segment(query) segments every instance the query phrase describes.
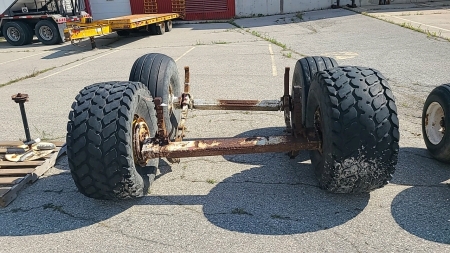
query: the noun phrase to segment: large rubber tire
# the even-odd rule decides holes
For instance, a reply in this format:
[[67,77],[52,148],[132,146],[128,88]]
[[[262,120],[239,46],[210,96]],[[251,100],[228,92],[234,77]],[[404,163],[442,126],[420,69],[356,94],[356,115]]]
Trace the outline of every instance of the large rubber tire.
[[450,135],[447,131],[447,125],[450,130],[450,84],[444,84],[433,89],[426,99],[423,110],[422,119],[422,131],[424,140],[427,148],[431,155],[438,160],[444,162],[450,162]]
[[[146,194],[147,185],[143,178],[142,173],[151,174],[150,183],[156,172],[156,167],[139,167],[134,161],[132,136],[134,116],[137,115],[145,120],[150,131],[150,137],[154,137],[157,128],[156,115],[152,97],[148,90],[143,84],[135,82],[109,82],[94,84],[81,90],[72,106],[67,127],[67,154],[71,173],[78,190],[83,194],[89,197],[99,199],[123,199],[140,197]],[[149,169],[146,171],[139,171],[143,169]]]
[[377,70],[358,67],[339,67],[317,73],[309,90],[308,105],[306,116],[306,127],[315,128],[322,142],[322,151],[310,151],[311,161],[321,188],[333,193],[357,193],[366,192],[383,187],[393,175],[398,158],[399,146],[399,124],[394,97],[386,80]]
[[3,26],[2,33],[4,37],[10,45],[16,46],[20,46],[29,44],[32,42],[33,36],[31,29],[28,25],[22,22],[10,21],[12,22],[6,22]]
[[172,20],[168,20],[164,22],[165,24],[165,32],[169,32],[171,31],[173,27],[173,23]]
[[39,41],[44,44],[47,45],[53,45],[57,44],[61,42],[61,39],[57,25],[53,22],[49,20],[40,20],[35,26],[35,34]]
[[297,97],[297,100],[299,95],[301,100],[302,106],[302,121],[303,126],[305,125],[307,102],[311,82],[313,78],[317,72],[338,67],[338,64],[335,59],[329,57],[315,56],[310,57],[305,57],[297,61],[294,71],[293,75],[292,86],[301,86],[301,94],[294,94],[294,90],[293,88],[290,94]]
[[128,30],[117,30],[116,32],[118,36],[125,37],[130,35],[130,31]]
[[174,140],[176,136],[181,115],[181,109],[174,109],[173,104],[171,101],[171,97],[181,97],[182,91],[182,86],[180,81],[177,67],[175,61],[171,58],[163,54],[155,53],[151,53],[142,56],[135,61],[131,70],[129,80],[130,81],[140,82],[146,85],[153,97],[161,97],[164,104],[169,105],[163,108],[164,118],[167,131],[171,140]]
[[148,26],[147,30],[149,31],[151,35],[163,35],[166,31],[166,27],[165,22],[163,22],[156,24],[152,24]]

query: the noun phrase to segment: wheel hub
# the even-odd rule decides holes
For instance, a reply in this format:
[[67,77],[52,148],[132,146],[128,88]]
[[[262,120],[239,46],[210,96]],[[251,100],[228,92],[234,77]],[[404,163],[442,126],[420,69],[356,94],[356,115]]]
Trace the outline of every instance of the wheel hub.
[[41,26],[39,29],[39,33],[42,39],[43,38],[45,40],[51,40],[53,37],[53,33],[50,27],[46,26]]
[[441,105],[436,102],[432,102],[427,109],[426,113],[425,124],[425,131],[429,141],[434,145],[436,145],[440,143],[444,137],[445,133],[445,116],[444,111]]
[[137,115],[134,116],[133,127],[133,154],[135,162],[136,163],[142,166],[146,166],[146,159],[143,158],[142,153],[142,148],[146,139],[150,138],[150,133],[149,128],[145,120]]
[[7,30],[7,35],[9,39],[15,42],[19,41],[20,39],[20,32],[17,28],[13,27],[9,27]]

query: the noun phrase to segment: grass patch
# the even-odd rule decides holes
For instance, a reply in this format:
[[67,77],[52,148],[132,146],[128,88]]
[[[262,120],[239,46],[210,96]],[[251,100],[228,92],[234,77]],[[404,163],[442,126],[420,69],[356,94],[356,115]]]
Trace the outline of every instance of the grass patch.
[[285,53],[284,52],[282,53],[284,57],[288,58],[292,58],[292,53],[291,52]]
[[218,182],[214,179],[207,179],[206,182],[210,184],[215,184]]
[[39,75],[40,74],[47,72],[56,68],[57,67],[52,67],[42,70],[38,70],[40,71],[33,70],[33,72],[25,76],[14,79],[11,80],[5,83],[0,84],[0,88],[17,82],[27,79],[35,77]]
[[299,20],[303,20],[303,13],[299,12],[297,13],[296,13],[295,17],[299,19]]
[[210,43],[215,44],[229,44],[229,42],[223,41],[213,41]]
[[284,49],[287,49],[287,46],[283,43],[280,42],[274,38],[273,38],[263,35],[260,33],[256,31],[251,31],[251,34],[262,39],[267,41]]

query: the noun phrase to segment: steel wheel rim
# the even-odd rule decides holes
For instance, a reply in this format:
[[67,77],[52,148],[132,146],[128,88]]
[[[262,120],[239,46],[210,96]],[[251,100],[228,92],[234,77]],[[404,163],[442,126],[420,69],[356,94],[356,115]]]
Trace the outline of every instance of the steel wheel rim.
[[133,149],[133,155],[135,163],[140,165],[141,166],[145,166],[147,161],[143,158],[142,153],[142,148],[145,142],[149,137],[150,139],[150,133],[149,128],[145,120],[137,115],[134,115],[134,118],[132,127],[133,131],[132,135]]
[[425,131],[428,139],[434,146],[440,143],[444,137],[445,133],[445,114],[443,109],[441,105],[436,102],[432,102],[428,107],[426,112],[425,123]]
[[47,41],[52,39],[53,37],[53,33],[50,27],[48,26],[41,26],[39,29],[39,34],[42,39],[47,40]]
[[7,35],[10,40],[15,42],[19,41],[21,36],[20,35],[20,31],[15,27],[9,27],[7,30]]

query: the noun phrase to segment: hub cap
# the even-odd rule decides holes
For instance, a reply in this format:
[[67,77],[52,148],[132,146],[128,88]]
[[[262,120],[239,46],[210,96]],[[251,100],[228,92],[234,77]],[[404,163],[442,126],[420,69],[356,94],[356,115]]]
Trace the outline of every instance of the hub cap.
[[7,35],[10,40],[16,42],[20,40],[21,36],[20,31],[15,27],[9,27],[7,30]]
[[425,131],[428,139],[434,146],[440,143],[444,137],[445,133],[445,116],[444,111],[440,104],[436,102],[432,102],[428,107],[426,112],[425,123]]
[[41,38],[48,41],[49,40],[53,39],[53,35],[54,36],[52,31],[50,27],[46,26],[41,26],[39,29],[39,34]]
[[133,154],[135,162],[136,163],[142,166],[146,166],[146,161],[143,157],[141,151],[146,139],[150,138],[150,132],[148,126],[143,118],[142,118],[137,115],[134,116],[133,127]]

